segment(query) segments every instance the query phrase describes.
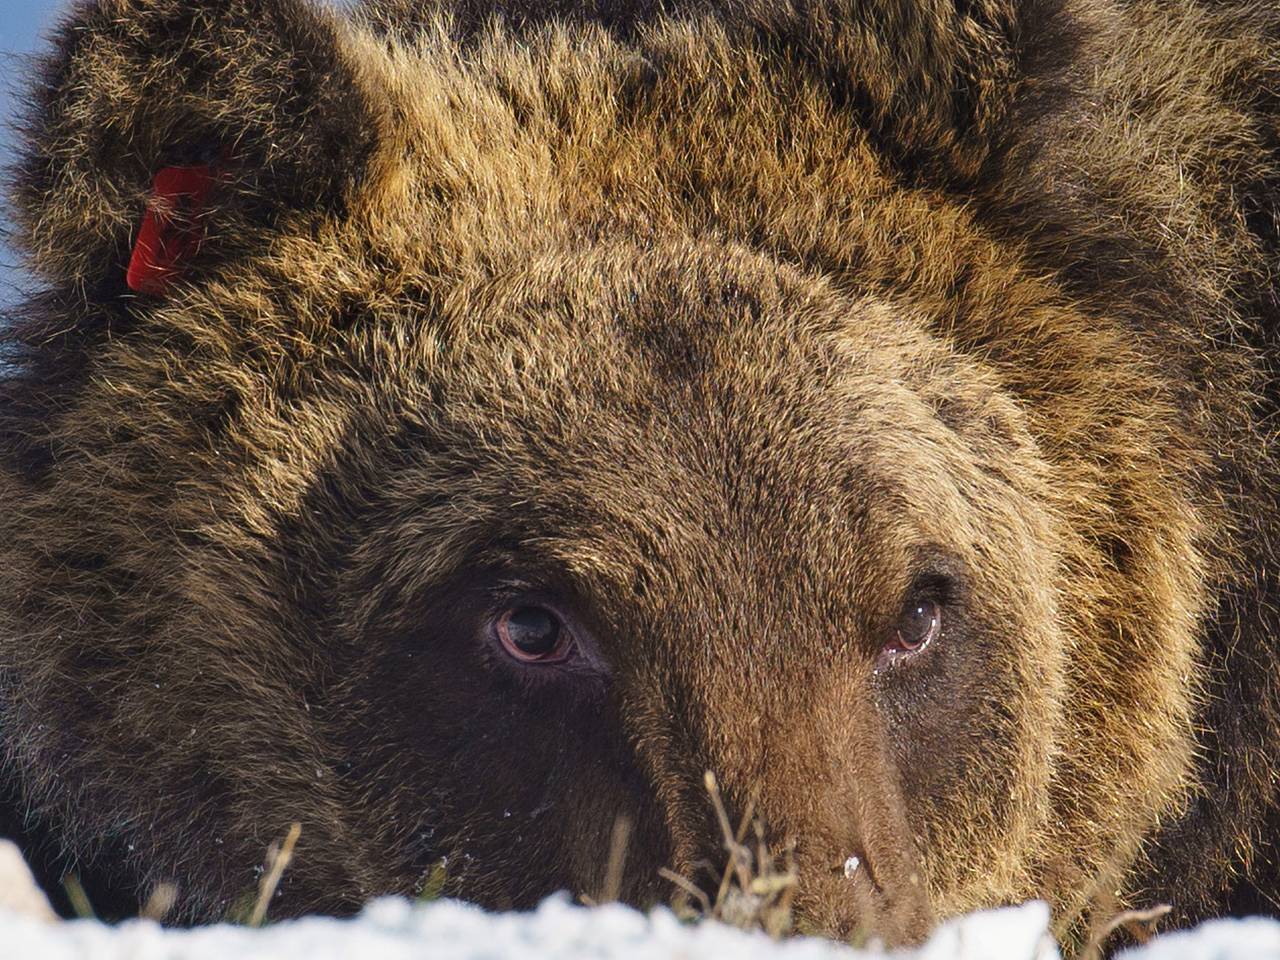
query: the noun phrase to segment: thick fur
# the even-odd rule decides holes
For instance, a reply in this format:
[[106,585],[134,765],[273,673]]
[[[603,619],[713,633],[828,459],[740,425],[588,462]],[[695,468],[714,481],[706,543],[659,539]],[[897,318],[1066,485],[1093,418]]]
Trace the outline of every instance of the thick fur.
[[[559,887],[598,892],[615,817],[635,823],[623,895],[639,903],[666,897],[658,866],[692,874],[718,850],[700,780],[714,769],[734,810],[754,802],[776,843],[796,845],[799,919],[836,935],[861,927],[907,941],[954,912],[1043,895],[1072,939],[1120,906],[1172,902],[1174,923],[1234,910],[1274,909],[1280,707],[1276,571],[1275,328],[1277,11],[1257,3],[820,0],[372,3],[347,19],[296,0],[97,0],[72,12],[37,85],[12,194],[18,238],[45,290],[14,317],[0,397],[0,677],[4,771],[34,844],[117,891],[177,880],[188,918],[216,917],[251,885],[266,847],[296,819],[303,837],[278,910],[344,910],[381,891],[409,891],[443,857],[451,892],[495,905],[527,904]],[[233,165],[199,256],[165,299],[129,294],[123,267],[157,168],[228,147]],[[524,668],[501,655],[484,625],[503,607],[532,601],[564,610],[580,641],[569,664]],[[884,661],[899,610],[924,590],[943,606],[943,633],[915,658]],[[839,868],[856,851],[869,865],[853,882]]]

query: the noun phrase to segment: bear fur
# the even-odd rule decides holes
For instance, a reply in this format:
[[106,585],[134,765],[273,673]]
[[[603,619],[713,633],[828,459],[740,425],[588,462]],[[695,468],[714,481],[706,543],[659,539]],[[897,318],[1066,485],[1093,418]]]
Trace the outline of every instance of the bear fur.
[[[11,821],[51,878],[73,869],[94,889],[137,903],[159,882],[176,882],[184,919],[219,918],[254,886],[266,848],[299,821],[303,834],[272,913],[351,910],[376,893],[413,891],[443,861],[447,893],[501,908],[603,889],[614,822],[632,823],[621,896],[641,905],[668,899],[660,866],[702,883],[701,863],[723,858],[702,779],[714,770],[733,817],[752,809],[797,868],[796,920],[807,929],[915,941],[937,920],[980,906],[1048,898],[1061,936],[1080,943],[1120,908],[1171,904],[1176,925],[1223,913],[1275,909],[1280,748],[1276,290],[1280,7],[1191,0],[372,0],[351,13],[300,0],[92,0],[73,7],[35,81],[10,194],[15,237],[39,286],[7,323],[0,405],[0,753]],[[199,245],[163,294],[131,291],[125,273],[158,170],[224,158]],[[551,609],[572,641],[564,660],[524,664],[493,639],[504,610]],[[896,644],[903,611],[930,602],[941,631],[915,654]]]

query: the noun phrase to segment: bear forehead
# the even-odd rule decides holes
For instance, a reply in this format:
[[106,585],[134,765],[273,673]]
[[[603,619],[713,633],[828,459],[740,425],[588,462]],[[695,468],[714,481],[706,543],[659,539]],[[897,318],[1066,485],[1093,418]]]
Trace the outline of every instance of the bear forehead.
[[[984,412],[1002,402],[973,370],[962,367],[920,329],[922,321],[909,310],[867,298],[854,299],[762,257],[733,258],[717,247],[639,253],[617,263],[588,256],[537,263],[460,291],[432,326],[435,348],[417,368],[385,353],[366,359],[366,374],[387,393],[378,401],[397,425],[393,442],[380,445],[362,425],[339,442],[355,446],[340,462],[380,463],[371,482],[381,503],[377,533],[365,546],[363,583],[375,592],[426,590],[471,565],[520,566],[595,590],[610,582],[624,598],[638,577],[665,580],[672,596],[725,591],[724,571],[733,571],[737,593],[754,591],[786,568],[806,590],[823,581],[831,594],[859,589],[886,596],[898,593],[923,552],[969,554],[984,540],[964,485],[991,483],[990,453],[965,434],[981,429],[1018,454],[1014,440]],[[1013,489],[1001,494],[1016,505],[1025,495]]]

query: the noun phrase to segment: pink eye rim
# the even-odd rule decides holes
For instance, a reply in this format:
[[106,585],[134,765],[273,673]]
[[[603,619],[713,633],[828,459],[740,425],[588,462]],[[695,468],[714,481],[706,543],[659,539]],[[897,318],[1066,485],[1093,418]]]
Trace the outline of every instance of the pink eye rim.
[[563,663],[568,660],[576,641],[573,631],[562,616],[549,606],[534,601],[509,606],[493,621],[492,628],[496,641],[506,654],[518,663],[529,665],[545,665]]

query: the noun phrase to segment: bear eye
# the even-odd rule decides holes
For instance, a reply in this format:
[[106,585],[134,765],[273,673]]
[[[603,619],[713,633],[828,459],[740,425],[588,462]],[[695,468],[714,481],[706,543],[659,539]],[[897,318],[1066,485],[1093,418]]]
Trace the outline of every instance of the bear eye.
[[922,649],[935,639],[941,628],[941,607],[937,602],[929,599],[912,599],[903,609],[896,623],[894,637],[887,646],[895,653],[913,653]]
[[557,614],[542,606],[531,605],[508,609],[497,619],[495,627],[498,639],[506,652],[518,661],[526,663],[540,663],[559,662],[565,659],[571,646],[572,634]]

